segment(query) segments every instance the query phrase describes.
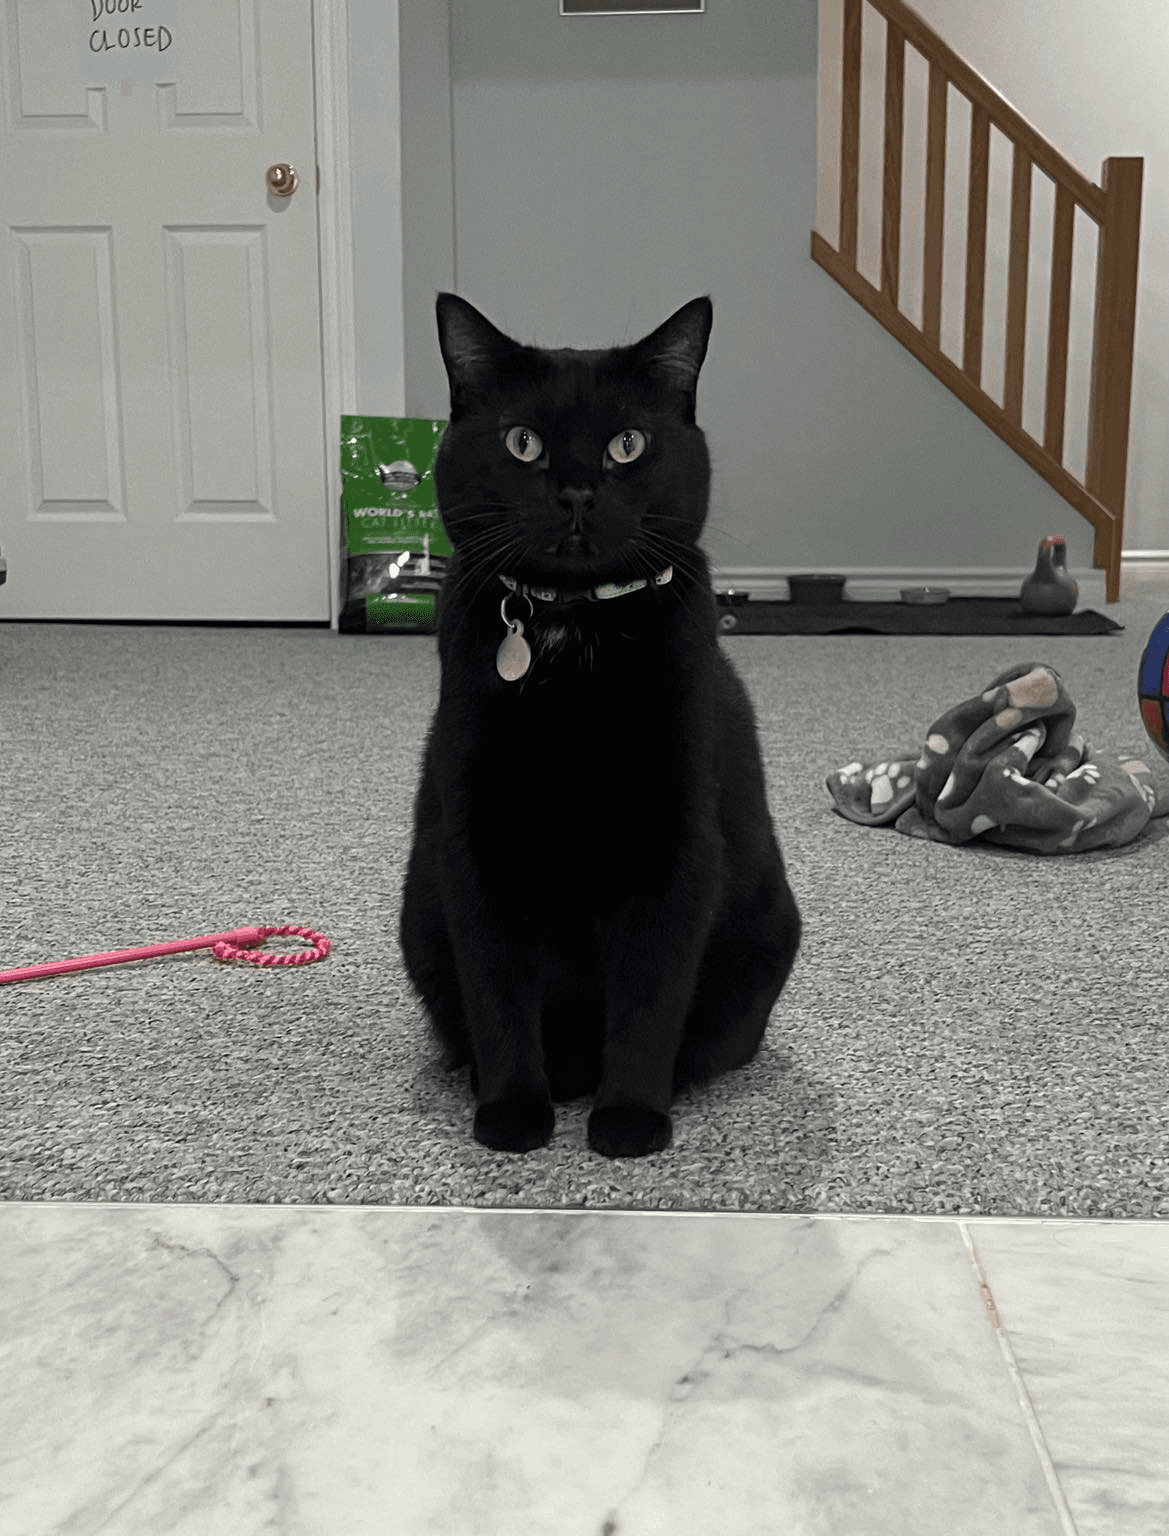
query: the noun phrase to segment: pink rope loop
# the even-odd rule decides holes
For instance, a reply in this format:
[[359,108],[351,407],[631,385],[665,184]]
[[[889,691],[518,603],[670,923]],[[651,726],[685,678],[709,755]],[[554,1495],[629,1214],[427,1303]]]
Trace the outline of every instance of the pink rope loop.
[[[259,936],[255,943],[245,946],[221,940],[212,945],[212,955],[219,961],[238,960],[260,966],[309,964],[328,956],[332,943],[327,937],[307,928],[292,925],[259,927],[256,931]],[[312,947],[303,951],[258,953],[257,947],[270,937],[293,935],[309,940]]]

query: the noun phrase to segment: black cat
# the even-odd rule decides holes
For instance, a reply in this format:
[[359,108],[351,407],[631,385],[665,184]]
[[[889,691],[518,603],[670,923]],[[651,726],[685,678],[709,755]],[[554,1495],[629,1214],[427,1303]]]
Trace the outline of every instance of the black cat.
[[774,835],[750,700],[719,646],[709,565],[697,545],[707,513],[710,472],[705,436],[695,424],[695,390],[713,319],[709,298],[694,299],[640,343],[602,351],[547,350],[512,342],[465,300],[445,292],[436,299],[440,345],[451,385],[451,408],[434,469],[440,512],[455,551],[439,599],[440,698],[426,745],[399,931],[406,967],[454,1067],[470,1061],[477,1140],[494,1149],[522,1153],[550,1141],[555,1102],[595,1093],[587,1128],[590,1147],[610,1157],[641,1156],[669,1145],[671,1099],[680,1089],[752,1060],[797,953],[802,925]]

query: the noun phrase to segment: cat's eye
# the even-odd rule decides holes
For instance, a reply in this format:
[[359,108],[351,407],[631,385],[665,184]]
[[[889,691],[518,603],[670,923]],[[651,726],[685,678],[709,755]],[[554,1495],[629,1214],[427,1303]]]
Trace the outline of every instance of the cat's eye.
[[516,426],[509,429],[505,437],[505,443],[510,453],[522,462],[529,463],[539,458],[543,450],[542,440],[533,430],[525,426]]
[[614,437],[608,445],[607,453],[618,464],[628,464],[641,456],[647,444],[646,436],[637,429],[625,429]]

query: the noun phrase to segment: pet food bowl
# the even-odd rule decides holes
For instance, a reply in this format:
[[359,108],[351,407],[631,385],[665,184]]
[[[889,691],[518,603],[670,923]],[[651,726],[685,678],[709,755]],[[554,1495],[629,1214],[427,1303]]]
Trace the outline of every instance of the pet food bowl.
[[823,574],[791,575],[788,579],[790,600],[794,603],[803,604],[823,604],[841,602],[846,579],[844,576]]
[[942,587],[910,587],[902,589],[900,595],[903,602],[917,605],[938,604],[945,603],[950,597],[950,590]]

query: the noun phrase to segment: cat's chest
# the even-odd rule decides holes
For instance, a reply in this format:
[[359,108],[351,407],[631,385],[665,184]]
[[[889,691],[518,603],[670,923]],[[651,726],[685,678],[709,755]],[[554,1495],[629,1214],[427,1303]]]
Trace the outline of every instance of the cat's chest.
[[669,634],[659,627],[645,634],[630,617],[586,613],[581,620],[550,614],[534,615],[524,634],[531,637],[531,666],[512,682],[480,670],[475,707],[456,716],[469,770],[463,789],[472,846],[485,869],[512,869],[516,859],[554,857],[578,870],[605,867],[614,848],[638,848],[638,868],[663,867],[684,823],[694,773],[693,748],[703,735],[695,713],[695,668],[673,658]]
[[562,675],[569,673],[577,666],[592,665],[602,656],[608,661],[616,661],[619,652],[630,652],[631,644],[629,638],[615,632],[612,626],[601,626],[589,622],[588,614],[575,614],[570,610],[550,613],[536,613],[529,620],[527,632],[534,659],[539,661],[546,672],[551,667]]
[[564,785],[593,784],[621,777],[645,783],[668,772],[677,755],[683,707],[681,679],[667,652],[632,632],[600,628],[568,618],[549,617],[530,625],[531,657],[527,672],[514,682],[500,682],[484,725],[498,748],[531,765],[540,782]]
[[571,615],[538,615],[529,623],[524,638],[528,648],[525,671],[502,689],[502,701],[511,715],[534,728],[553,719],[569,731],[577,721],[582,732],[609,721],[629,723],[654,713],[664,697],[677,691],[678,669],[660,640],[614,624],[590,624],[588,614],[579,619]]
[[536,660],[524,687],[507,691],[486,718],[467,798],[473,843],[486,865],[510,870],[527,858],[553,859],[573,871],[578,886],[588,870],[605,869],[616,891],[620,883],[609,869],[614,849],[636,849],[643,873],[665,863],[683,824],[681,809],[691,775],[679,713],[632,663],[616,668],[610,655],[589,668],[546,666],[542,679]]

